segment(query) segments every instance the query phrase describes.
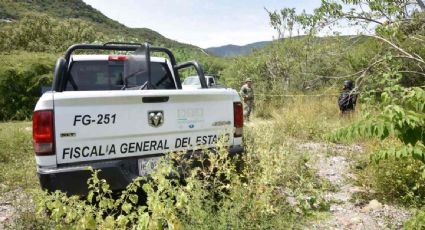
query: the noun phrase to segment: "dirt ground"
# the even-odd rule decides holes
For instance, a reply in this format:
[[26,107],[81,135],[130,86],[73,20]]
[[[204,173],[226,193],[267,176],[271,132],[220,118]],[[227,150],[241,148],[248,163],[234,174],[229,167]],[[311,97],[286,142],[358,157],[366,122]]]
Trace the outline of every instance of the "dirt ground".
[[13,221],[14,215],[16,212],[16,207],[15,209],[17,198],[18,200],[21,193],[22,195],[22,191],[18,190],[14,191],[10,191],[2,193],[1,192],[0,199],[0,230],[6,228]]
[[328,145],[324,143],[310,143],[299,144],[298,149],[307,151],[317,157],[312,167],[317,168],[317,175],[328,180],[332,184],[338,188],[336,192],[327,192],[326,197],[332,204],[330,208],[330,218],[312,223],[311,226],[306,226],[306,229],[368,229],[372,230],[377,229],[401,229],[404,222],[410,217],[410,213],[406,210],[402,208],[384,204],[377,200],[371,200],[368,202],[356,202],[353,198],[354,193],[363,192],[367,192],[363,188],[355,186],[350,182],[356,179],[350,170],[353,163],[348,156],[351,154],[360,153],[364,150],[358,145],[345,146],[343,145]]

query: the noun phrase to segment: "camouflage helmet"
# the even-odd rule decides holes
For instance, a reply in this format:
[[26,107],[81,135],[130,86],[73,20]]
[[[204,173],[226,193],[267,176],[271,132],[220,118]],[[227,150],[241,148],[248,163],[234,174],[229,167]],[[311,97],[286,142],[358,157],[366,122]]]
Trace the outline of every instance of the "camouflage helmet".
[[251,78],[248,78],[244,81],[247,82],[252,82]]

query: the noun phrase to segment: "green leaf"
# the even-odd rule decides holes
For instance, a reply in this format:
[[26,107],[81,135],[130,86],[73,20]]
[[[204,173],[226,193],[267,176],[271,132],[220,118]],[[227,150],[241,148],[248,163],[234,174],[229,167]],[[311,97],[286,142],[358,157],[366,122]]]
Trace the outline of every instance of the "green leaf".
[[132,206],[132,204],[127,202],[126,202],[122,205],[122,209],[126,214],[127,212],[127,214],[131,212]]
[[129,195],[129,199],[133,204],[137,204],[138,200],[138,196],[135,194],[131,194]]

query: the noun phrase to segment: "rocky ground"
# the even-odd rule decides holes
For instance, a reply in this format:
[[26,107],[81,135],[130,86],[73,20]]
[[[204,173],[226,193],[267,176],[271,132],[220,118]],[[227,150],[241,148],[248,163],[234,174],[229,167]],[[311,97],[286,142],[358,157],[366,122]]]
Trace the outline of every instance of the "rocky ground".
[[10,220],[11,219],[14,212],[14,208],[12,203],[8,202],[0,202],[0,229],[5,229],[3,228],[7,226],[5,226]]
[[355,145],[350,146],[338,145],[329,145],[322,143],[305,143],[297,145],[299,149],[310,152],[317,158],[313,166],[317,169],[318,176],[325,178],[333,185],[337,188],[335,192],[328,192],[326,195],[327,200],[332,203],[330,210],[330,218],[312,223],[311,226],[306,226],[307,229],[397,229],[401,229],[403,222],[411,216],[408,211],[402,208],[384,204],[377,200],[364,201],[359,202],[352,199],[354,194],[360,192],[367,192],[363,188],[355,186],[351,183],[356,179],[355,175],[351,173],[351,167],[353,163],[349,155],[363,152],[361,146]]
[[0,196],[0,230],[6,228],[12,221],[13,216],[16,211],[14,200],[19,195],[19,191],[10,191],[8,192],[2,192]]

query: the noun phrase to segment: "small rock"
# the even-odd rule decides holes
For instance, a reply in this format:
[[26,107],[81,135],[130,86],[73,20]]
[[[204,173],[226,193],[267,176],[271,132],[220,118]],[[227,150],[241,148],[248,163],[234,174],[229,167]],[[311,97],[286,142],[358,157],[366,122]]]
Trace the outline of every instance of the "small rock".
[[355,187],[350,187],[349,190],[350,193],[358,193],[363,192],[361,193],[365,192],[365,189],[362,188],[357,186],[353,186]]
[[295,198],[290,196],[286,198],[286,200],[291,207],[293,207],[297,206],[297,202]]
[[330,210],[332,212],[337,212],[342,210],[342,208],[338,205],[331,205]]
[[377,210],[382,209],[383,205],[378,201],[374,199],[369,202],[369,204],[364,207],[363,207],[361,211],[365,213],[373,210]]
[[361,220],[358,216],[356,216],[352,218],[351,219],[350,221],[352,222],[350,223],[357,224],[361,222]]
[[379,209],[381,209],[383,205],[378,201],[374,199],[375,200],[372,200],[370,201],[368,206],[372,209],[374,210]]
[[339,219],[338,222],[343,226],[349,226],[353,223],[350,222],[352,221],[346,217],[343,217]]

